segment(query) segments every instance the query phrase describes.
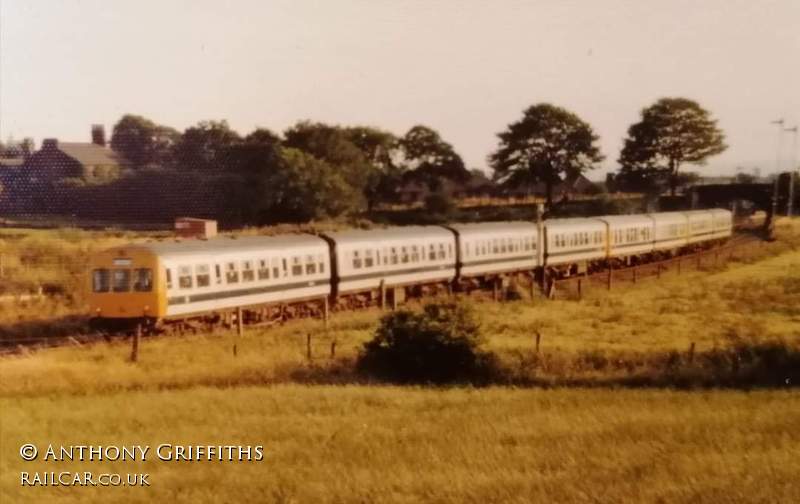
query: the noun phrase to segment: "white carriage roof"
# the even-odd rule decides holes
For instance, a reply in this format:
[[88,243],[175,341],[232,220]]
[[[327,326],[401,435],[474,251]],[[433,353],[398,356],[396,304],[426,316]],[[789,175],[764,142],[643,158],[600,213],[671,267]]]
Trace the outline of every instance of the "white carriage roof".
[[684,213],[680,212],[657,212],[655,213],[646,214],[654,219],[657,223],[671,222],[686,223],[687,217]]
[[510,221],[508,222],[493,222],[453,224],[449,226],[462,234],[475,234],[513,231],[524,232],[535,232],[537,228],[536,222],[518,221]]
[[206,240],[198,239],[174,239],[134,243],[128,247],[137,247],[146,249],[158,255],[190,255],[198,253],[208,254],[219,253],[226,253],[236,251],[253,251],[271,249],[278,249],[302,247],[324,247],[328,245],[322,238],[309,234],[298,234],[294,235],[262,236],[244,236],[240,237],[228,236],[221,236]]
[[646,214],[635,214],[633,215],[607,215],[596,217],[610,224],[620,225],[621,224],[652,224],[653,222],[651,218]]
[[445,228],[438,226],[404,226],[402,227],[394,227],[382,229],[364,230],[350,230],[326,233],[326,235],[338,243],[351,243],[378,242],[385,240],[391,240],[415,238],[454,238],[453,233]]
[[595,218],[579,218],[562,218],[548,219],[544,221],[545,227],[574,228],[584,228],[582,229],[592,228],[605,227],[605,224]]

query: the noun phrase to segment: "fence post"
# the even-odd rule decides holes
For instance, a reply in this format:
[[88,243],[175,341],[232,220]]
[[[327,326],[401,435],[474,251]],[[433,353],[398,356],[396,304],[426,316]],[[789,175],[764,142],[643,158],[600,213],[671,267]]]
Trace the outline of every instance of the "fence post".
[[307,333],[306,344],[307,356],[307,360],[311,361],[312,359],[311,338],[312,338],[311,333]]
[[579,301],[581,298],[582,300],[582,280],[580,277],[577,282],[577,291]]
[[327,331],[329,323],[329,300],[327,296],[324,299],[323,307],[323,311],[324,329]]
[[336,347],[337,345],[337,340],[334,338],[331,343],[330,348],[330,357],[331,359],[335,358]]
[[138,362],[139,345],[141,333],[141,324],[137,324],[132,340],[132,347],[131,354],[130,358],[131,362]]
[[607,290],[611,290],[612,286],[612,268],[610,264],[608,265],[607,276]]
[[385,310],[386,300],[386,293],[385,280],[381,278],[380,285],[380,306],[381,310]]
[[695,342],[691,342],[689,349],[688,356],[688,360],[690,364],[693,363],[695,351]]
[[535,350],[537,354],[539,353],[541,337],[541,333],[537,330],[535,336]]

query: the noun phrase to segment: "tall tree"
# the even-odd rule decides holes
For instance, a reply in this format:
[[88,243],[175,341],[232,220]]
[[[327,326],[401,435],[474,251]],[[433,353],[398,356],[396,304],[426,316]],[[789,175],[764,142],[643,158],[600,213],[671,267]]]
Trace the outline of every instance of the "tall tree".
[[196,125],[185,130],[175,150],[175,161],[181,168],[189,170],[224,170],[229,167],[230,161],[227,156],[231,147],[239,143],[241,139],[237,132],[231,129],[226,120],[220,121],[202,121]]
[[423,125],[415,125],[399,141],[409,177],[413,179],[426,183],[432,191],[440,189],[442,180],[447,179],[455,181],[463,181],[468,180],[469,174],[462,159],[455,151],[451,144],[445,142],[435,130]]
[[349,137],[346,131],[342,128],[321,123],[314,123],[303,121],[298,123],[284,132],[284,146],[302,151],[320,160],[324,161],[336,171],[354,189],[357,200],[357,206],[361,207],[366,201],[367,189],[378,174],[378,169],[367,158],[365,154]]
[[598,139],[590,125],[582,120],[576,115],[562,108],[546,103],[541,103],[530,107],[524,111],[522,119],[509,125],[506,130],[498,134],[500,140],[498,149],[489,156],[489,162],[494,171],[495,180],[507,186],[531,185],[538,182],[545,183],[547,206],[552,206],[554,186],[564,177],[575,176],[591,168],[603,158],[596,143]]
[[136,167],[142,167],[148,165],[161,165],[169,163],[171,151],[181,135],[175,130],[165,126],[159,125],[148,119],[138,115],[126,114],[114,125],[111,141],[111,148],[120,153]]
[[724,134],[717,126],[717,122],[697,102],[684,98],[663,98],[641,111],[641,121],[630,126],[619,160],[623,171],[632,172],[640,171],[645,178],[665,178],[668,182],[671,194],[675,196],[681,166],[686,163],[704,165],[708,158],[723,152],[728,147],[724,142]]

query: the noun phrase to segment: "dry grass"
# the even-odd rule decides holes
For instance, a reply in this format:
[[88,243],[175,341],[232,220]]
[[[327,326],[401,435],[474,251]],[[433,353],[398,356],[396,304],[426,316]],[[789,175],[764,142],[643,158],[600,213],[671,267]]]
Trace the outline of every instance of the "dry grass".
[[[662,502],[792,503],[799,501],[800,435],[795,427],[800,421],[800,398],[790,392],[727,392],[695,393],[661,391],[466,389],[425,389],[381,387],[290,386],[119,393],[81,397],[61,396],[0,400],[4,415],[1,501],[20,503],[56,499],[60,502],[282,502],[286,503],[557,502],[657,503]],[[74,463],[22,462],[15,454],[22,442],[69,444],[262,444],[267,457],[260,463],[159,462]],[[18,483],[20,471],[149,472],[151,488],[21,488]]]
[[[352,362],[360,346],[373,332],[380,312],[336,313],[326,334],[319,321],[301,321],[268,330],[248,330],[232,356],[233,334],[225,333],[143,340],[138,364],[128,363],[128,341],[59,348],[0,359],[0,502],[309,502],[332,503],[363,502],[612,502],[616,503],[717,502],[799,503],[800,400],[794,391],[691,391],[602,388],[543,389],[506,387],[425,389],[353,384]],[[767,259],[642,283],[631,289],[590,293],[583,301],[479,303],[489,347],[510,367],[533,355],[535,331],[543,334],[539,358],[549,366],[534,366],[531,377],[563,383],[578,378],[600,382],[629,371],[606,364],[621,356],[650,363],[696,342],[698,356],[730,341],[779,338],[796,348],[800,339],[800,255],[789,240],[774,244]],[[30,442],[41,444],[264,444],[267,458],[259,463],[79,463],[24,462],[16,455],[20,444]],[[150,472],[151,488],[20,488],[19,471]],[[313,361],[307,362],[305,343],[307,333],[313,334]],[[330,341],[337,340],[336,357],[330,359]],[[319,381],[346,385],[312,385]]]

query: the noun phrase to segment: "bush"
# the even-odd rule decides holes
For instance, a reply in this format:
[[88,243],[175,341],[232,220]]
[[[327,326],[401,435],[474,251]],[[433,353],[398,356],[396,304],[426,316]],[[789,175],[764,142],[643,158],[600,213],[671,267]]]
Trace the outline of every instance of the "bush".
[[389,314],[383,317],[373,339],[365,344],[358,361],[358,371],[383,380],[400,383],[428,383],[439,384],[456,382],[482,384],[488,381],[494,368],[494,355],[479,350],[484,340],[472,309],[467,305],[449,302],[427,304],[421,313],[403,310]]
[[454,214],[457,208],[456,204],[452,197],[446,193],[440,191],[429,194],[425,199],[424,204],[425,210],[431,214],[443,217],[448,217]]

